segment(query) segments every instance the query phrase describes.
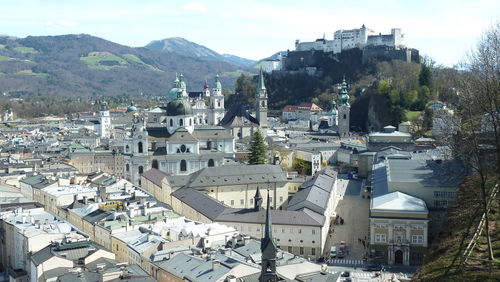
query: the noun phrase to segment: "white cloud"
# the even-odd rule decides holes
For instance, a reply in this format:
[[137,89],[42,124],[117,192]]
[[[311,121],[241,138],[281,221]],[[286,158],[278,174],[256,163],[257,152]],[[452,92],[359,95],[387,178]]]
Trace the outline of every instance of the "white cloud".
[[63,27],[74,27],[78,24],[76,22],[68,20],[59,20],[55,21],[49,21],[45,23],[45,26],[48,27],[54,27],[58,28]]
[[208,8],[202,4],[193,2],[192,2],[185,4],[181,9],[185,11],[200,13],[203,13],[208,11]]

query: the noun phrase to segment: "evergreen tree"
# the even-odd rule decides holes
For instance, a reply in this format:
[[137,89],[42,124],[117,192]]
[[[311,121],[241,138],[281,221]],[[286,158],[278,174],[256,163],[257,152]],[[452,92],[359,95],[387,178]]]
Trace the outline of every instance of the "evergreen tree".
[[250,145],[250,152],[249,163],[250,165],[261,164],[265,164],[266,162],[266,147],[262,136],[259,130],[256,130],[252,135]]

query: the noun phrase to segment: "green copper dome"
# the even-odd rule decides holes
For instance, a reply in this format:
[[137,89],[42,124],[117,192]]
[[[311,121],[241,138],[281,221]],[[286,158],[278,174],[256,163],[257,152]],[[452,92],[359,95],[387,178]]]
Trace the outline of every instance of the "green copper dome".
[[179,78],[176,74],[175,80],[174,80],[172,88],[169,91],[167,95],[167,99],[170,100],[172,100],[176,98],[179,91],[180,83]]
[[177,97],[177,93],[178,93],[180,89],[178,88],[174,88],[170,89],[170,90],[167,95],[167,98],[169,101],[175,99]]
[[137,107],[136,107],[132,105],[127,107],[127,112],[137,112],[138,108],[137,110]]
[[213,88],[218,89],[222,89],[222,87],[221,83],[219,79],[219,75],[217,73],[215,80],[213,87]]
[[167,106],[167,116],[181,116],[192,115],[193,113],[192,107],[190,103],[185,99],[180,97],[178,97],[168,103]]
[[347,87],[347,83],[344,77],[342,84],[342,85],[339,96],[340,102],[340,106],[350,106],[349,103],[349,98],[350,98],[348,94]]
[[183,80],[183,76],[184,75],[180,74],[179,82],[179,86],[177,86],[181,89],[187,89],[185,81]]

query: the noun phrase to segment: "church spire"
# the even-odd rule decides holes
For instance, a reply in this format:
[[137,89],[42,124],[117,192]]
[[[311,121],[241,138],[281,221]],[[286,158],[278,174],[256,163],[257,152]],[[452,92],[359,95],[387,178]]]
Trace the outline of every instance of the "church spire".
[[261,195],[259,186],[257,186],[256,193],[254,197],[254,209],[257,211],[261,210],[262,204],[263,199]]
[[257,92],[259,92],[259,90],[266,90],[265,84],[264,81],[263,71],[262,67],[260,67],[259,78],[259,80]]
[[278,277],[276,271],[276,259],[277,247],[275,242],[272,236],[272,224],[271,213],[270,194],[268,190],[267,203],[266,215],[265,228],[265,232],[264,236],[261,240],[261,250],[262,254],[261,267],[261,274],[258,281],[265,282],[273,282],[278,281]]

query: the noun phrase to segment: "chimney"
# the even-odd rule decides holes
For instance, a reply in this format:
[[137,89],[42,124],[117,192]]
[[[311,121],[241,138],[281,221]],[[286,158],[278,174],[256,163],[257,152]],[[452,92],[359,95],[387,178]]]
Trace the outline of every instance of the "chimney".
[[220,261],[218,260],[212,260],[212,270],[215,271],[220,265]]
[[27,220],[26,216],[23,216],[22,219],[22,223],[25,224]]
[[88,203],[88,201],[87,196],[83,196],[83,202],[86,206]]
[[243,237],[244,245],[248,245],[250,241],[250,236],[245,236]]
[[30,223],[33,225],[35,225],[35,220],[34,216],[30,216]]

